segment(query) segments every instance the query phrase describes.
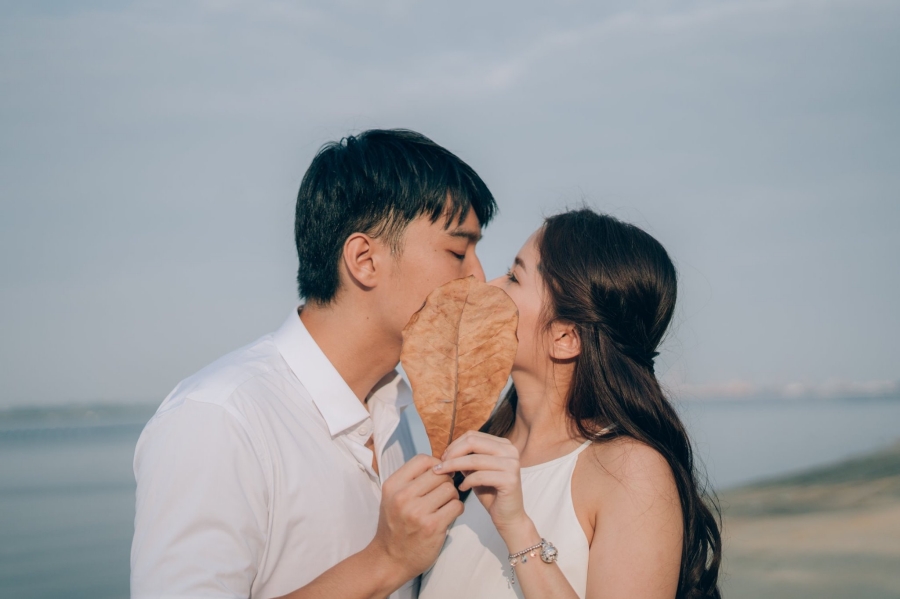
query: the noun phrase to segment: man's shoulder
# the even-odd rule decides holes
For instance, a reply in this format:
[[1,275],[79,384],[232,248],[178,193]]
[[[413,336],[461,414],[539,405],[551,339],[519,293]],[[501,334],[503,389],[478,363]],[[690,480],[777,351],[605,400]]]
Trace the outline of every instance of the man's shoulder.
[[136,455],[150,446],[158,445],[154,440],[194,437],[198,440],[229,439],[236,442],[239,437],[245,437],[256,452],[261,452],[266,436],[266,422],[272,419],[271,405],[275,403],[268,395],[273,387],[282,386],[289,370],[273,341],[271,333],[249,344],[221,357],[179,383],[165,399],[143,429],[138,445]]
[[240,402],[236,398],[237,391],[263,379],[283,376],[287,368],[272,338],[273,334],[268,334],[252,343],[223,356],[180,382],[166,398],[157,411],[157,415],[179,408],[187,400],[208,404],[216,405],[231,411],[239,407]]

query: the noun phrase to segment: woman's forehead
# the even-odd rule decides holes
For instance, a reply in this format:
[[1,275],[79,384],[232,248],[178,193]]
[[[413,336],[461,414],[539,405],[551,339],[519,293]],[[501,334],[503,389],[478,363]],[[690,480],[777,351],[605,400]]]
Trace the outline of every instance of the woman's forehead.
[[539,257],[537,244],[538,236],[538,232],[533,232],[525,242],[516,257],[516,259],[524,262],[526,266],[535,264]]

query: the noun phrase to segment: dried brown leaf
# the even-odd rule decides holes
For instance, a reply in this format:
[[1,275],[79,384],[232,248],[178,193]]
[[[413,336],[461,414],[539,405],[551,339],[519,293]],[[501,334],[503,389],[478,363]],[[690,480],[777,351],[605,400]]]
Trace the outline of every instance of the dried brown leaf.
[[404,329],[401,361],[412,386],[414,401],[424,424],[435,457],[440,457],[449,444],[468,430],[477,430],[486,422],[510,374],[517,347],[518,310],[504,290],[479,282],[472,276],[447,283],[431,293],[420,311],[414,314]]

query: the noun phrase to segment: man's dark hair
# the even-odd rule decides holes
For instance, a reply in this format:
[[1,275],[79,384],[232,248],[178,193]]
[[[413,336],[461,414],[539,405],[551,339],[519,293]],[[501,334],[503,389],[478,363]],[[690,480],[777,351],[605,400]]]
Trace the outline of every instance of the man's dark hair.
[[418,216],[427,215],[433,223],[444,216],[446,229],[455,222],[460,225],[467,217],[470,209],[474,211],[482,228],[490,221],[497,209],[492,194],[474,170],[456,156],[421,134],[407,130],[371,130],[324,145],[314,158],[301,183],[297,199],[295,217],[295,239],[299,260],[297,280],[300,296],[316,303],[327,304],[333,300],[339,288],[339,265],[344,243],[352,233],[361,232],[383,240],[397,254],[402,251],[402,238],[407,225]]

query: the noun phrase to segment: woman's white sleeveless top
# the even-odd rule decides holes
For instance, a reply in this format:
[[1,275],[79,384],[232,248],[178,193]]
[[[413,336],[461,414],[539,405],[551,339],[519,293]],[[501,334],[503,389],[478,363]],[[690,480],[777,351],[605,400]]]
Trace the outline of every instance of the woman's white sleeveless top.
[[[431,570],[424,574],[419,599],[480,599],[524,598],[519,584],[510,587],[508,583],[509,564],[507,547],[497,531],[488,513],[473,492],[466,499],[464,512],[452,525],[440,555]],[[579,597],[585,598],[588,568],[589,546],[584,531],[575,514],[571,491],[571,483],[578,456],[591,442],[587,441],[574,452],[543,464],[520,468],[525,511],[535,524],[539,534],[558,549],[557,564]],[[536,563],[519,564],[517,568],[546,567],[539,557],[535,557]]]

